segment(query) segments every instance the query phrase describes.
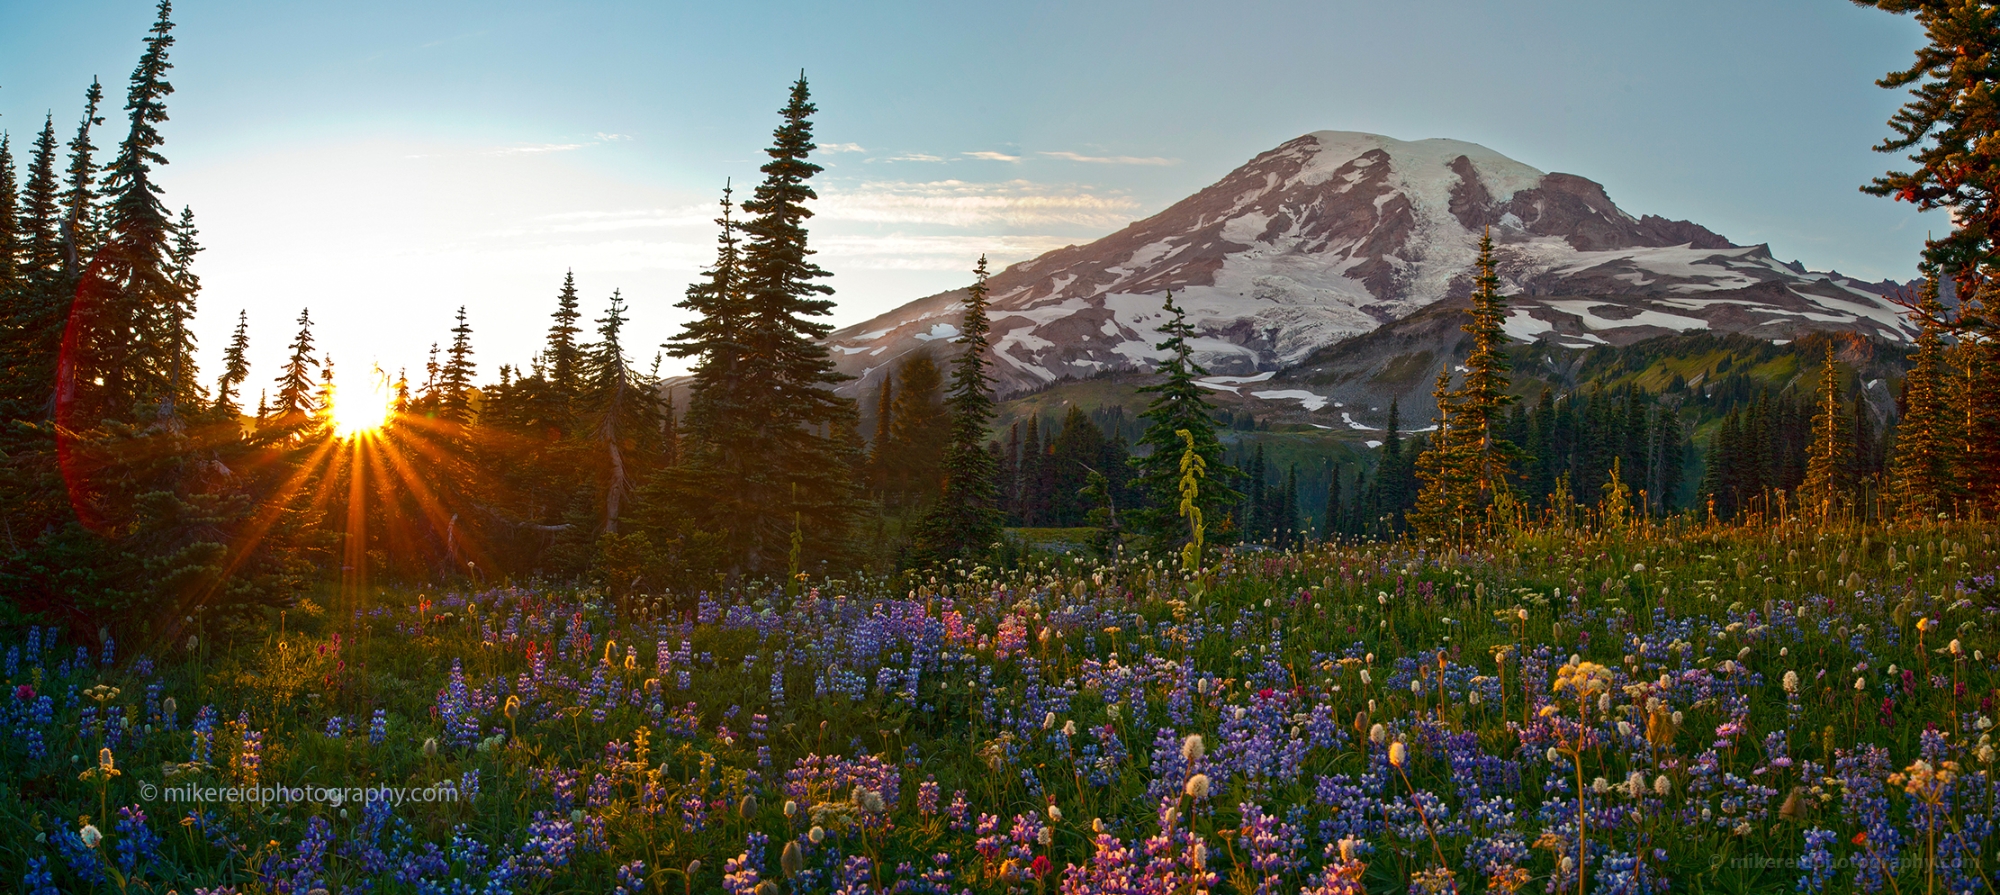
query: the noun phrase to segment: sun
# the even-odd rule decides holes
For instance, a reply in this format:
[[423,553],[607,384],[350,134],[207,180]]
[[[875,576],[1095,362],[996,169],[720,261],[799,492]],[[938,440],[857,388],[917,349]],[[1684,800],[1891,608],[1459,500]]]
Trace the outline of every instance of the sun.
[[335,436],[344,439],[356,437],[379,429],[386,423],[391,411],[389,394],[385,376],[375,369],[364,383],[341,383],[337,377],[331,396],[330,412]]

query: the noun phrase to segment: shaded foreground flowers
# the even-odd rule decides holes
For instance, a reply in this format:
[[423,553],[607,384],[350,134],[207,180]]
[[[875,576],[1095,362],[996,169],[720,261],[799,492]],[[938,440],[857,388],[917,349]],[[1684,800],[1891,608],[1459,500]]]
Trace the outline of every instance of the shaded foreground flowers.
[[[1443,552],[1379,545],[1223,556],[1195,582],[1170,560],[1052,561],[1006,571],[961,565],[904,580],[823,581],[793,598],[775,588],[612,603],[591,590],[514,586],[386,601],[344,614],[297,608],[282,638],[244,637],[222,652],[173,650],[178,665],[66,646],[38,627],[6,647],[5,758],[24,788],[22,825],[35,833],[6,874],[22,891],[479,892],[1205,893],[1669,892],[1691,887],[1806,891],[1983,891],[1996,868],[1994,589],[1991,534],[1971,527],[1903,532],[1894,543],[1688,531],[1518,540],[1507,553]],[[427,788],[435,802],[167,802],[161,786],[255,787],[343,784]],[[1922,562],[1853,562],[1892,550]]]

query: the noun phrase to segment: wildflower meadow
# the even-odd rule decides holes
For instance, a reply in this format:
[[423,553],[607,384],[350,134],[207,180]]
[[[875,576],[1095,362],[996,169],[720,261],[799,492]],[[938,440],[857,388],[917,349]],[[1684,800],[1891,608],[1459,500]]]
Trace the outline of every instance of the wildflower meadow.
[[1996,552],[1991,525],[1967,521],[1904,528],[1700,527],[1678,523],[1601,529],[1553,526],[1475,551],[1373,544],[1219,553],[1194,573],[1174,558],[1032,555],[1015,569],[960,565],[890,579],[802,580],[722,592],[625,596],[524,582],[421,593],[337,593],[275,614],[261,635],[204,631],[177,643],[80,647],[35,628],[5,646],[5,857],[6,886],[35,895],[59,892],[1179,893],[1544,892],[1993,892],[1995,845]]

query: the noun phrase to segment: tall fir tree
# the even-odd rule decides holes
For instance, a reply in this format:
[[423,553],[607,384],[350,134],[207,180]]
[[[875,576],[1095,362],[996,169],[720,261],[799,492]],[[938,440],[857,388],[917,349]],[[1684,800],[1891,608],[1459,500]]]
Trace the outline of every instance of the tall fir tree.
[[1219,541],[1233,523],[1231,516],[1244,497],[1233,488],[1241,474],[1225,462],[1214,413],[1196,379],[1209,374],[1193,357],[1194,328],[1187,320],[1185,310],[1174,303],[1171,292],[1162,303],[1166,318],[1159,328],[1165,338],[1154,347],[1165,354],[1156,371],[1162,381],[1138,389],[1139,393],[1152,396],[1147,409],[1139,416],[1148,423],[1138,445],[1150,450],[1131,459],[1144,505],[1128,514],[1136,531],[1152,538],[1157,549],[1178,548],[1189,535],[1179,513],[1182,454],[1188,449],[1177,431],[1186,430],[1193,438],[1193,449],[1209,470],[1197,494],[1197,505],[1205,522],[1207,539]]
[[1848,474],[1852,447],[1849,443],[1850,429],[1842,408],[1840,378],[1835,356],[1833,340],[1828,339],[1818,391],[1817,408],[1811,422],[1811,436],[1805,479],[1797,491],[1801,510],[1822,519],[1828,518],[1846,502],[1849,480]]
[[1437,409],[1429,446],[1416,457],[1416,474],[1422,484],[1408,518],[1410,526],[1417,538],[1462,541],[1476,536],[1481,527],[1478,473],[1480,462],[1475,431],[1461,420],[1460,398],[1450,387],[1450,367],[1448,363],[1440,371],[1433,393]]
[[98,232],[97,180],[100,170],[95,158],[96,147],[92,138],[93,128],[106,122],[98,113],[103,95],[101,84],[95,78],[85,94],[85,109],[76,133],[66,145],[68,156],[63,201],[62,239],[64,246],[64,268],[66,279],[71,281],[80,276],[82,264],[97,250]]
[[[154,401],[171,411],[174,370],[193,367],[193,359],[176,340],[175,321],[184,304],[173,281],[171,255],[174,223],[161,200],[152,170],[167,163],[160,149],[164,142],[158,126],[166,121],[165,98],[174,91],[165,74],[172,67],[167,54],[173,43],[170,2],[160,0],[157,20],[145,42],[146,49],[131,76],[126,107],[130,127],[107,171],[102,190],[107,200],[103,246],[94,258],[72,322],[77,346],[65,355],[77,364],[72,381],[91,384],[90,395],[80,395],[83,419],[126,413],[138,401]],[[70,428],[80,420],[72,415]]]
[[1960,436],[1966,450],[1957,467],[1968,497],[1988,509],[2000,509],[2000,8],[1991,3],[1960,0],[1856,0],[1892,13],[1913,14],[1927,37],[1909,68],[1888,73],[1876,83],[1886,89],[1909,88],[1910,97],[1887,122],[1894,134],[1873,148],[1885,154],[1908,151],[1913,170],[1889,172],[1861,188],[1864,192],[1914,204],[1919,210],[1948,209],[1953,226],[1944,238],[1926,238],[1924,258],[1953,283],[1958,300],[1951,326],[1981,336],[1961,341],[1955,350],[1965,361],[1961,395],[1967,414]]
[[302,309],[298,321],[300,328],[292,343],[288,347],[288,359],[276,381],[276,406],[270,408],[270,422],[280,429],[294,429],[305,424],[318,409],[313,396],[313,372],[319,365],[312,353],[313,341],[309,309]]
[[1329,462],[1327,466],[1328,482],[1324,510],[1319,528],[1320,540],[1332,541],[1338,536],[1343,516],[1342,473],[1343,464]]
[[1458,389],[1450,389],[1450,365],[1446,363],[1434,392],[1437,402],[1436,430],[1429,451],[1418,459],[1419,477],[1424,480],[1412,523],[1421,537],[1465,539],[1491,527],[1486,510],[1510,493],[1513,466],[1520,451],[1502,435],[1505,409],[1517,399],[1509,391],[1508,360],[1504,350],[1506,306],[1493,265],[1491,231],[1482,236],[1468,322],[1461,329],[1472,337],[1472,347],[1465,363],[1466,373]]
[[693,342],[704,347],[704,362],[725,351],[736,358],[706,383],[696,377],[704,446],[683,478],[683,498],[709,531],[722,532],[735,547],[735,572],[763,573],[847,555],[852,548],[850,529],[858,505],[853,478],[852,402],[828,388],[840,381],[823,340],[832,327],[815,319],[832,313],[831,288],[817,281],[829,275],[811,261],[806,224],[813,214],[806,204],[817,197],[808,181],[822,169],[808,160],[813,150],[810,90],[803,73],[793,86],[761,172],[766,176],[742,207],[751,217],[741,225],[740,305],[730,301],[714,332],[697,334]]
[[1507,303],[1499,291],[1499,279],[1495,271],[1490,230],[1482,236],[1469,321],[1461,329],[1472,337],[1473,347],[1465,363],[1467,371],[1456,395],[1460,429],[1473,448],[1473,475],[1482,507],[1491,504],[1497,495],[1509,489],[1514,464],[1520,449],[1502,437],[1501,426],[1507,408],[1518,400],[1510,392],[1509,363],[1504,346],[1509,339],[1503,327],[1507,316]]
[[219,419],[233,423],[242,412],[238,399],[242,383],[247,379],[249,368],[247,356],[248,343],[247,310],[239,310],[239,320],[223,358],[223,370],[217,382],[213,411]]
[[891,406],[891,421],[885,465],[890,503],[901,506],[927,506],[939,491],[941,466],[951,434],[943,390],[943,376],[931,354],[925,349],[906,355],[898,366],[895,377],[901,382]]
[[573,271],[567,271],[558,296],[558,307],[552,315],[553,322],[548,332],[543,357],[547,380],[560,418],[566,425],[574,411],[574,404],[582,392],[583,360],[577,337],[582,330],[578,325],[581,315]]
[[51,282],[61,266],[61,224],[59,200],[60,184],[55,170],[57,145],[51,114],[34,144],[20,202],[20,230],[23,253],[21,273],[30,283],[45,284]]
[[895,388],[893,370],[884,370],[875,398],[875,424],[869,459],[869,483],[886,502],[886,493],[892,480],[894,415]]
[[2000,273],[2000,5],[1962,0],[1854,0],[1895,14],[1912,14],[1926,35],[1910,67],[1889,73],[1875,83],[1885,89],[1909,88],[1910,97],[1887,122],[1894,134],[1873,148],[1882,153],[1910,152],[1908,159],[1917,165],[1911,171],[1891,171],[1860,188],[1863,192],[1914,204],[1920,210],[1948,209],[1953,226],[1944,238],[1927,238],[1923,257],[1943,275],[1953,279],[1962,302],[1961,323],[1979,328],[2000,330],[1992,285]]
[[438,396],[437,419],[462,427],[472,422],[472,408],[471,404],[476,366],[472,359],[471,328],[468,322],[466,308],[462,305],[457,311],[446,362],[438,373]]
[[918,528],[915,553],[928,560],[973,556],[988,549],[998,539],[1000,516],[997,506],[996,463],[985,447],[986,433],[994,418],[993,378],[989,371],[987,259],[982,254],[974,272],[974,282],[966,291],[959,337],[954,342],[961,351],[955,359],[946,403],[950,417],[950,439],[944,454],[942,491],[937,505]]
[[167,316],[165,346],[169,352],[167,376],[168,388],[163,397],[163,413],[171,416],[177,406],[199,407],[203,394],[196,377],[194,359],[197,343],[191,327],[201,287],[199,276],[194,271],[194,257],[203,250],[198,241],[198,232],[191,209],[185,206],[174,228],[174,238],[170,252],[168,274],[172,288],[168,295],[168,304],[163,310]]
[[1952,448],[1956,441],[1949,398],[1950,388],[1938,276],[1934,266],[1926,264],[1913,319],[1918,327],[1911,367],[1903,380],[1900,421],[1897,428],[1888,474],[1889,493],[1904,513],[1926,519],[1951,506],[1957,490]]
[[21,221],[17,215],[19,204],[19,192],[10,135],[0,131],[0,301],[5,301],[11,308],[14,293],[20,288],[24,235],[21,231]]
[[648,377],[634,370],[622,346],[625,311],[621,292],[614,290],[605,317],[596,319],[598,338],[585,353],[586,405],[591,418],[591,438],[602,461],[602,515],[598,523],[603,532],[617,534],[625,506],[645,472],[648,458],[657,453],[660,421],[657,385]]
[[704,280],[690,285],[678,307],[692,313],[681,332],[664,346],[672,357],[694,358],[686,421],[692,455],[700,457],[719,449],[718,445],[738,443],[743,437],[730,427],[743,422],[735,407],[743,398],[744,329],[747,306],[742,277],[740,239],[733,211],[732,189],[726,185],[720,202],[721,214],[714,221],[719,228],[716,259],[704,273]]

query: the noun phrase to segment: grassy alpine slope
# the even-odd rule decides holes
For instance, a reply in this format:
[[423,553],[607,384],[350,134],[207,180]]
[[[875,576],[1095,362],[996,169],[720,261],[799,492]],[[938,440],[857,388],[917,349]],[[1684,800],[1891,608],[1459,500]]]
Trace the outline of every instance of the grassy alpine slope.
[[[30,630],[6,645],[5,823],[17,832],[0,849],[6,887],[26,892],[1262,892],[1990,892],[2000,861],[1993,745],[2000,615],[1992,525],[1956,522],[1893,530],[1802,526],[1545,528],[1474,553],[1376,544],[1214,556],[1210,574],[1192,581],[1169,561],[1045,559],[1015,571],[964,568],[923,580],[803,582],[793,590],[708,597],[684,613],[663,598],[615,603],[594,592],[527,586],[376,596],[342,610],[301,605],[259,630],[134,650],[53,642]],[[170,802],[166,786],[416,787],[406,802]]]

